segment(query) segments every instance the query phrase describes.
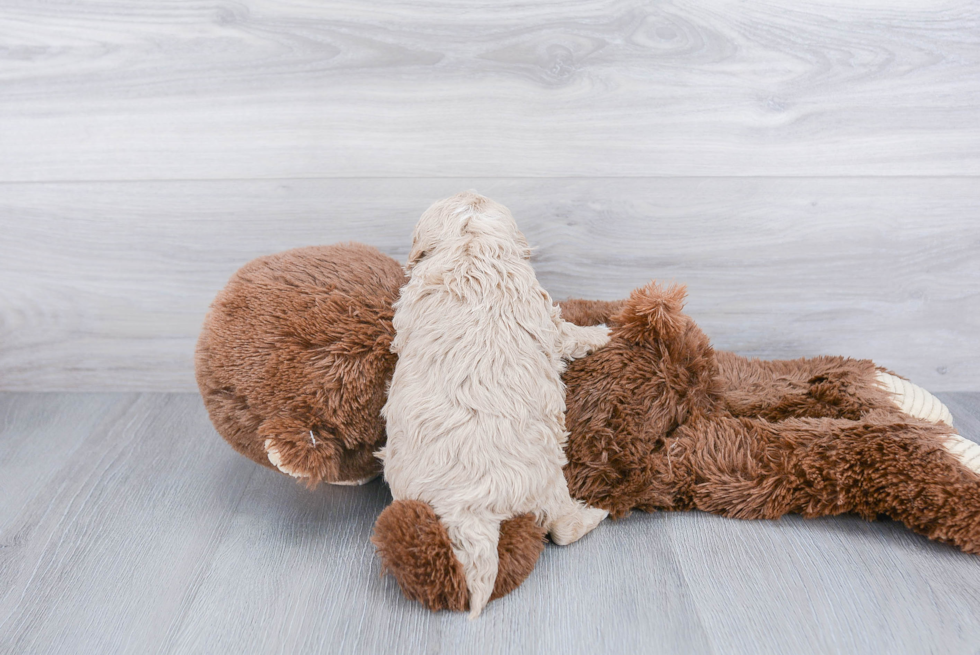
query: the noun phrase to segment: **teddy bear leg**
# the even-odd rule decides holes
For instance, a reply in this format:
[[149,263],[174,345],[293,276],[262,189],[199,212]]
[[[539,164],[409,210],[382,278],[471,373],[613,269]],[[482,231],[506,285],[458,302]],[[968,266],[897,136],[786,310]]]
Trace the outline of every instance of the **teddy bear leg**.
[[833,356],[825,356],[792,360],[766,360],[749,359],[732,353],[719,351],[716,355],[723,396],[728,409],[735,416],[756,417],[777,421],[789,418],[844,418],[856,420],[874,410],[892,406],[889,397],[879,384],[877,370],[873,362]]
[[876,376],[879,386],[887,392],[895,406],[910,416],[932,422],[943,423],[951,427],[953,426],[951,413],[946,406],[933,395],[924,389],[904,379],[884,371],[878,370]]
[[980,446],[952,432],[948,426],[919,420],[866,420],[790,419],[780,422],[744,419],[720,419],[710,425],[694,426],[700,430],[700,439],[689,458],[697,483],[694,488],[694,504],[700,509],[737,518],[776,518],[791,512],[810,517],[853,512],[872,520],[881,514],[903,522],[911,529],[930,538],[953,544],[967,552],[980,554]]
[[866,471],[877,465],[879,469],[869,474],[851,492],[852,500],[858,513],[868,517],[875,511],[901,521],[909,528],[932,539],[954,544],[966,552],[980,554],[980,445],[957,434],[947,425],[929,421],[911,420],[888,425],[876,438],[873,447],[864,446],[856,460],[866,462]]
[[[467,611],[468,607],[466,582],[462,565],[455,556],[447,530],[429,505],[420,501],[398,500],[384,510],[377,520],[371,540],[377,550],[384,571],[392,574],[407,598],[418,601],[431,610]],[[527,514],[501,522],[497,545],[498,571],[490,601],[500,598],[517,588],[532,571],[544,547],[544,530],[536,524],[533,515]]]

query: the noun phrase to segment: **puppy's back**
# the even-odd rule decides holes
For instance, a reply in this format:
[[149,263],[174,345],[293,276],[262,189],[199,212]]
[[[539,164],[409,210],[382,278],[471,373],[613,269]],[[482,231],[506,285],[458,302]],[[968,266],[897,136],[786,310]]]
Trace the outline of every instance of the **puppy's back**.
[[395,305],[393,349],[399,356],[383,412],[388,425],[388,444],[383,452],[385,475],[395,498],[428,502],[446,526],[467,577],[472,615],[478,614],[487,601],[496,576],[496,543],[500,520],[535,511],[564,464],[564,400],[557,329],[549,296],[541,289],[526,258],[526,242],[515,227],[499,218],[447,212],[445,207],[435,214],[431,225],[420,220],[410,261],[412,276]]

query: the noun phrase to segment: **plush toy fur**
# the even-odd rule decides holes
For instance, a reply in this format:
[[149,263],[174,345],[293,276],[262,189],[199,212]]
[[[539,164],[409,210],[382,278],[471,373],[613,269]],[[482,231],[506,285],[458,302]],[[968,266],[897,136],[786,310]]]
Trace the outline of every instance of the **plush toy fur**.
[[[397,511],[383,513],[376,522],[373,541],[377,545],[384,567],[395,574],[406,596],[433,610],[446,609],[460,611],[468,610],[468,594],[463,567],[455,556],[445,528],[429,505],[421,501],[397,501]],[[545,529],[537,525],[532,513],[502,521],[497,544],[498,571],[490,601],[512,592],[530,573],[544,547]]]
[[557,544],[573,543],[593,528],[609,514],[572,499],[562,470],[565,463],[564,357],[581,356],[609,341],[606,328],[568,325],[535,277],[527,242],[507,208],[470,191],[438,202],[425,211],[415,227],[408,267],[410,278],[395,304],[393,352],[399,355],[382,413],[386,421],[387,445],[377,453],[384,464],[384,476],[395,500],[425,501],[439,517],[466,578],[471,619],[479,615],[493,592],[498,566],[497,544],[501,521],[532,513]]
[[[765,362],[713,350],[695,323],[681,313],[682,290],[647,285],[625,302],[569,301],[561,304],[564,318],[582,325],[609,324],[614,330],[608,346],[571,364],[565,372],[569,463],[564,470],[573,496],[621,516],[632,510],[702,510],[738,518],[777,518],[789,512],[815,516],[853,512],[872,520],[882,513],[927,536],[980,555],[980,449],[940,421],[949,415],[933,397],[867,361],[833,357]],[[198,380],[215,427],[237,450],[268,467],[265,439],[279,437],[275,425],[286,425],[304,456],[289,460],[308,481],[354,481],[373,473],[370,453],[384,443],[380,414],[385,384],[396,362],[390,352],[391,302],[405,278],[395,262],[372,249],[352,244],[292,251],[246,265],[217,297],[198,344]],[[394,574],[406,595],[434,609],[467,609],[459,568],[442,526],[428,507],[400,500],[385,510],[377,521],[374,540],[385,568]],[[543,534],[528,516],[501,525],[498,576],[493,598],[512,590],[532,571]],[[299,433],[307,425],[331,425],[310,449]],[[309,321],[284,307],[329,307]],[[342,367],[321,365],[324,351],[347,363]],[[279,373],[275,361],[288,360],[293,372]],[[356,338],[337,325],[361,331]]]
[[339,244],[292,250],[254,260],[237,271],[212,304],[198,341],[195,361],[198,386],[215,428],[236,450],[263,466],[273,467],[272,459],[282,471],[306,481],[311,487],[320,482],[358,484],[379,475],[382,466],[373,454],[386,440],[380,413],[397,357],[389,351],[394,336],[392,305],[407,278],[398,263],[371,247],[359,244]]

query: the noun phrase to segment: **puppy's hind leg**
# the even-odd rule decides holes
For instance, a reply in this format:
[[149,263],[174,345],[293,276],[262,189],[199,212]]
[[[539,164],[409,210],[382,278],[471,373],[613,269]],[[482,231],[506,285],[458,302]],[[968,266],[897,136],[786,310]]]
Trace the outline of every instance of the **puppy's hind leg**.
[[469,594],[469,619],[477,618],[488,602],[493,591],[498,569],[498,546],[500,521],[468,514],[443,520],[455,554],[462,565]]
[[558,545],[567,545],[576,541],[598,526],[609,514],[607,510],[591,507],[570,497],[564,477],[559,470],[553,491],[553,498],[551,503],[543,509],[546,516],[545,528],[550,534],[552,541]]
[[550,534],[552,541],[558,545],[567,545],[576,541],[594,529],[603,520],[608,516],[609,511],[587,506],[582,503],[576,503],[572,510],[555,518],[547,528]]
[[607,344],[610,339],[610,331],[605,325],[591,326],[579,326],[563,320],[559,325],[560,339],[560,352],[563,359],[575,359],[583,357]]

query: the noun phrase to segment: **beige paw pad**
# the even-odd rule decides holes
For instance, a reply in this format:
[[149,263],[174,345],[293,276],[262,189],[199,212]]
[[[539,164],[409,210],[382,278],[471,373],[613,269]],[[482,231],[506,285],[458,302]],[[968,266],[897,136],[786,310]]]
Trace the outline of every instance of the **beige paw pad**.
[[974,472],[980,475],[980,445],[977,444],[959,435],[954,434],[946,436],[946,440],[943,444],[947,451],[959,460],[965,466]]
[[282,472],[295,478],[304,478],[308,476],[282,464],[282,458],[272,439],[267,439],[264,443],[269,461],[278,469]]
[[924,389],[908,381],[887,373],[879,372],[875,375],[880,386],[891,394],[896,405],[902,411],[913,417],[939,423],[944,423],[952,427],[952,417],[947,407],[933,395]]

